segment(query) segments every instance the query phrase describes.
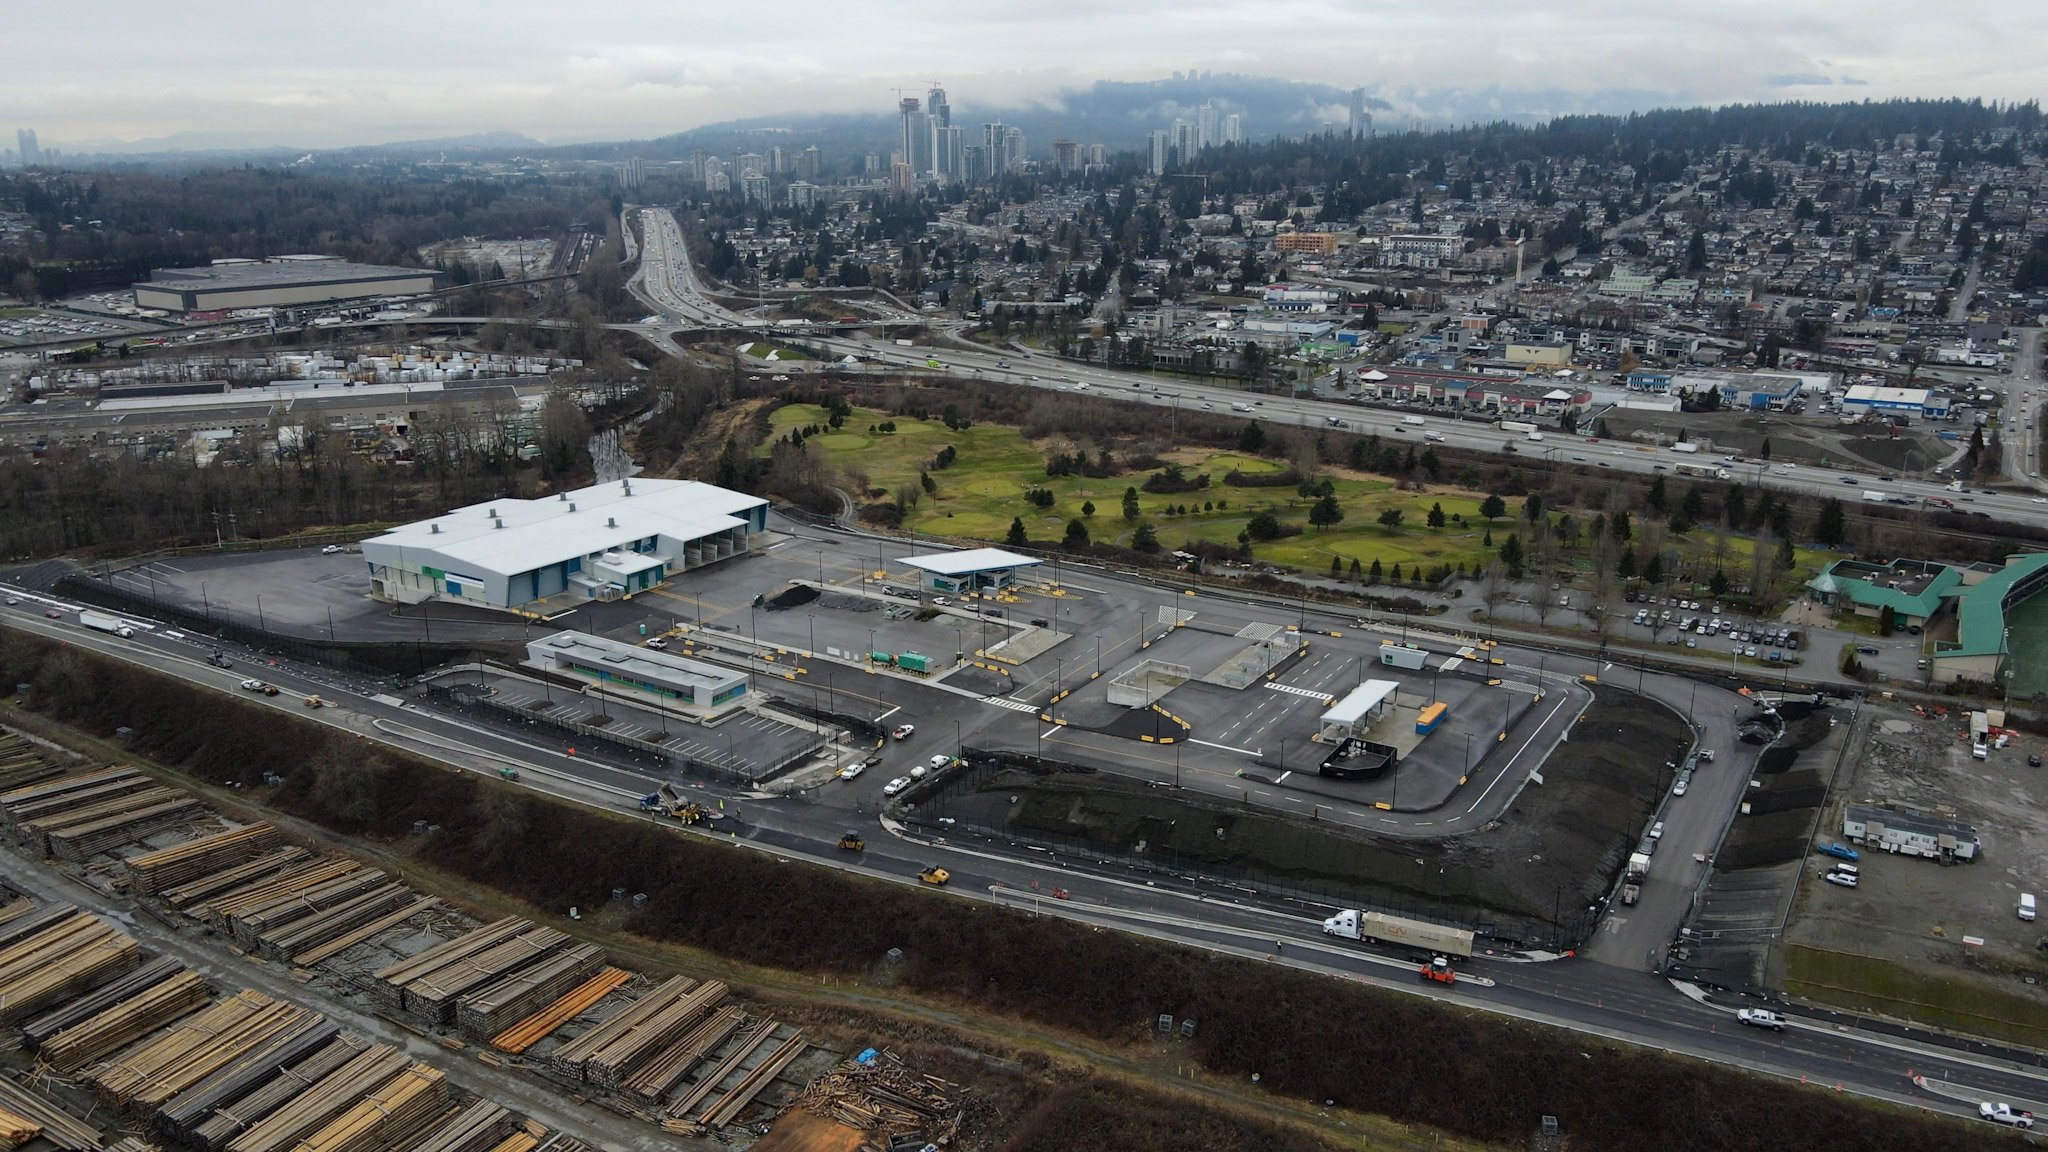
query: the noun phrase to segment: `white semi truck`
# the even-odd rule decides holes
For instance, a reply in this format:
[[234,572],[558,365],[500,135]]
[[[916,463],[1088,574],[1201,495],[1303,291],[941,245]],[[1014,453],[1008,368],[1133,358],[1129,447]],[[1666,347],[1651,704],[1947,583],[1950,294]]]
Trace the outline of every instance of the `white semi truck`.
[[134,631],[127,623],[118,618],[89,610],[82,610],[79,615],[80,623],[87,627],[124,638],[132,638]]
[[1468,958],[1473,954],[1473,935],[1471,931],[1375,912],[1345,910],[1323,922],[1323,933],[1342,938],[1416,947],[1440,954]]

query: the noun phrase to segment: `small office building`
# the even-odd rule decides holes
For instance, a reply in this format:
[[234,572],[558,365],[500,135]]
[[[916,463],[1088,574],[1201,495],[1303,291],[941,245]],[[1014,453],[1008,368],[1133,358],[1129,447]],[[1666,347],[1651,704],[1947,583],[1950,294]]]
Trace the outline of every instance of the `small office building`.
[[1007,587],[1015,583],[1019,569],[1040,564],[1039,560],[997,548],[982,548],[955,552],[906,557],[903,562],[923,573],[925,590],[945,594],[967,594]]
[[749,690],[749,679],[745,673],[584,633],[564,631],[528,642],[526,664],[539,671],[591,682],[609,693],[706,718],[742,704]]

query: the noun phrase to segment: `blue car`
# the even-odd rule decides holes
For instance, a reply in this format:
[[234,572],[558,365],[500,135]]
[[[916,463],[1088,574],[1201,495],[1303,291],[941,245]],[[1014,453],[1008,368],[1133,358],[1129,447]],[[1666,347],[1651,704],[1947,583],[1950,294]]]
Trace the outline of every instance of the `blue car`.
[[1820,847],[1821,853],[1833,857],[1849,861],[1857,861],[1860,857],[1857,851],[1839,843],[1831,842]]

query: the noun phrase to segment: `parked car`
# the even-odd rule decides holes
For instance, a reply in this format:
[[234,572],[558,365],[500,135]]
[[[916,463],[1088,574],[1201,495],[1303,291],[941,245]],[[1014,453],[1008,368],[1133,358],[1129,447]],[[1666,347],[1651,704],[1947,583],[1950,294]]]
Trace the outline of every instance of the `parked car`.
[[1819,850],[1824,855],[1852,862],[1860,859],[1860,854],[1857,850],[1836,842],[1831,842],[1821,846]]
[[912,783],[910,776],[898,776],[885,784],[882,791],[885,796],[894,796],[900,793]]
[[1665,828],[1665,822],[1660,820],[1654,823],[1648,834],[1649,838],[1653,840],[1660,840]]
[[1676,780],[1671,794],[1677,797],[1681,797],[1686,794],[1689,784],[1689,778],[1682,775]]
[[892,732],[892,738],[898,741],[907,740],[916,732],[915,725],[906,723],[898,726]]
[[953,757],[945,754],[934,754],[929,760],[927,764],[928,769],[935,771],[947,767],[952,761]]
[[863,774],[866,768],[866,764],[857,762],[843,767],[838,774],[840,779],[844,781],[851,781]]
[[645,643],[645,647],[657,650],[665,650],[668,646],[668,640],[664,637],[657,636],[649,639]]
[[1858,887],[1858,877],[1851,875],[1830,871],[1823,878],[1826,882],[1851,889]]
[[280,691],[277,687],[257,679],[244,679],[239,686],[244,690],[267,696],[277,696]]
[[341,553],[345,550],[339,545],[331,545],[321,548],[322,555],[332,555]]
[[1737,1012],[1738,1021],[1745,1025],[1777,1031],[1783,1031],[1786,1025],[1784,1017],[1775,1012],[1762,1009],[1742,1009]]

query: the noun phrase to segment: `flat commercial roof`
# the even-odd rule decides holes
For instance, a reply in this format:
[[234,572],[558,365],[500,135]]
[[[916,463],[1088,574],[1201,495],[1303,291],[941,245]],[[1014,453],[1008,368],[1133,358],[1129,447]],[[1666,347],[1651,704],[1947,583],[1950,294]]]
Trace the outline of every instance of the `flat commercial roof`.
[[944,576],[958,576],[988,571],[1033,566],[1042,563],[1037,559],[995,548],[981,548],[955,552],[906,557],[902,562],[921,570]]
[[1852,385],[1845,391],[1844,403],[1868,403],[1925,406],[1928,402],[1931,394],[1929,389],[1892,387],[1873,385]]
[[1396,692],[1400,686],[1396,681],[1371,679],[1365,681],[1348,693],[1321,716],[1321,724],[1355,724]]
[[342,260],[295,258],[260,262],[233,262],[195,267],[158,269],[152,270],[151,280],[136,283],[136,288],[153,288],[168,291],[209,290],[345,283],[434,275],[433,269],[357,264]]
[[578,557],[628,548],[633,542],[660,535],[685,542],[749,524],[741,515],[768,502],[758,497],[698,482],[636,478],[566,492],[553,499],[530,500],[504,499],[471,505],[434,518],[409,524],[362,542],[367,546],[428,549],[472,569],[509,574],[529,571]]
[[535,645],[549,649],[559,657],[571,658],[590,666],[611,670],[616,674],[656,684],[717,688],[745,676],[741,673],[658,651],[621,643],[597,636],[571,631],[565,631],[534,641]]

